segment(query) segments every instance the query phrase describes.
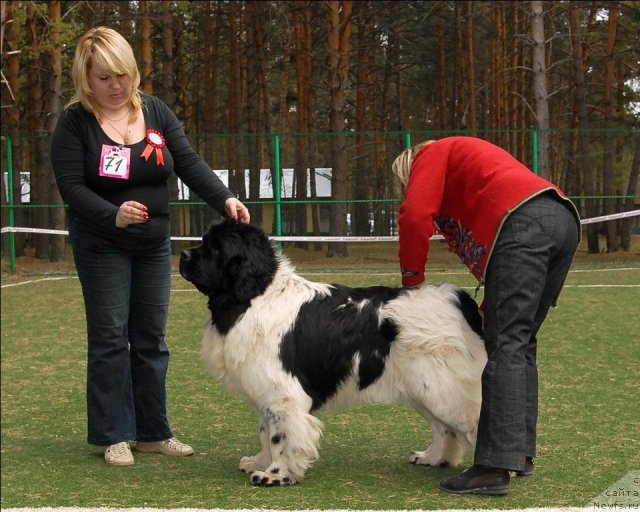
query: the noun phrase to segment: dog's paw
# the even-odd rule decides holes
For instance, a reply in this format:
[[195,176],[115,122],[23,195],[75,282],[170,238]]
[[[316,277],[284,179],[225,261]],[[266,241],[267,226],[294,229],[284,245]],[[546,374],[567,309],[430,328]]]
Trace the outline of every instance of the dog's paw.
[[430,454],[428,454],[428,450],[426,451],[416,451],[412,452],[409,458],[410,463],[418,465],[434,467],[449,467],[450,463],[446,460],[442,460],[441,458],[437,458]]
[[252,485],[262,487],[284,486],[289,485],[293,485],[297,483],[297,481],[291,477],[272,472],[271,473],[260,471],[256,471],[251,474],[250,480]]

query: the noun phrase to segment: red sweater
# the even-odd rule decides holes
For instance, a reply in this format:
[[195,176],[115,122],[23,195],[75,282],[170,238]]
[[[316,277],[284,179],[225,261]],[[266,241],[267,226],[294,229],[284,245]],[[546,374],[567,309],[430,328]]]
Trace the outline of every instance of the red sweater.
[[422,148],[414,158],[404,199],[399,212],[399,254],[403,285],[410,286],[422,283],[429,247],[429,238],[436,231],[443,235],[451,250],[457,254],[479,281],[483,281],[492,250],[504,221],[511,212],[527,200],[547,190],[554,190],[573,210],[579,223],[578,214],[570,200],[553,184],[535,174],[506,151],[484,140],[471,137],[448,137],[436,141]]

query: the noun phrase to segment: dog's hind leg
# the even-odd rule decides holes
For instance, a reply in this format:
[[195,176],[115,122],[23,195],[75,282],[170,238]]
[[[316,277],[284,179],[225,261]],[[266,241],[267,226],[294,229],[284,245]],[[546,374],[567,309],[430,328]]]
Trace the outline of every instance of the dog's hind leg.
[[412,452],[409,459],[411,463],[419,465],[439,467],[456,466],[460,464],[464,455],[465,449],[464,441],[459,438],[459,434],[454,430],[436,419],[427,410],[420,410],[422,416],[431,424],[432,430],[432,442],[426,450]]
[[256,471],[263,471],[268,468],[272,461],[271,457],[269,425],[267,419],[261,415],[259,425],[260,452],[254,456],[243,457],[240,462],[239,469],[244,472],[248,473],[252,473]]
[[251,484],[258,486],[273,486],[292,485],[303,480],[306,470],[318,456],[318,450],[322,429],[322,423],[318,419],[295,406],[292,402],[286,399],[285,403],[276,404],[266,408],[264,416],[268,425],[268,442],[271,455],[271,463],[267,468],[251,472]]

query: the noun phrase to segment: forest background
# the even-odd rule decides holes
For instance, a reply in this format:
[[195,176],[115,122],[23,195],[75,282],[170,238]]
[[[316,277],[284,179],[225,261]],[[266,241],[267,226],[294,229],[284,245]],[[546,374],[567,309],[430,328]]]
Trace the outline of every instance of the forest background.
[[[289,233],[370,234],[386,234],[402,191],[389,171],[394,157],[408,144],[452,134],[478,135],[500,145],[568,192],[586,218],[631,209],[639,202],[640,142],[640,1],[145,1],[134,1],[2,1],[2,133],[2,175],[12,166],[12,183],[2,182],[2,225],[6,227],[8,210],[15,225],[65,229],[64,209],[49,165],[49,136],[73,92],[70,69],[76,43],[83,31],[102,24],[117,29],[130,41],[137,56],[142,77],[141,89],[164,100],[177,114],[194,145],[213,168],[226,170],[229,187],[250,205],[255,222],[273,224],[272,204],[277,196],[275,171],[280,160],[292,168],[293,181],[287,216]],[[632,219],[587,225],[588,252],[601,252],[599,235],[605,234],[606,251],[629,248]],[[66,257],[65,237],[17,233],[16,254],[32,249],[36,258],[58,261]],[[209,217],[193,199],[174,207],[172,234],[198,233]],[[330,168],[331,197],[318,199],[313,168]],[[21,172],[29,172],[30,203],[6,205],[9,197],[21,198]],[[274,190],[270,198],[260,196],[261,170],[266,169]],[[345,243],[330,243],[328,255],[347,255]],[[171,183],[173,198],[178,205],[178,183]]]

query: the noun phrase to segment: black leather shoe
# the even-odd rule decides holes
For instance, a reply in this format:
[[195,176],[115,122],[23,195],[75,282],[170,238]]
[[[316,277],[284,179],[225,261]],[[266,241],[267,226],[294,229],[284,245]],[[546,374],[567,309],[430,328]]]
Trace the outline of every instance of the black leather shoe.
[[527,457],[525,462],[525,466],[523,470],[514,471],[517,477],[526,478],[530,478],[534,476],[535,470],[535,465],[532,457]]
[[509,470],[479,465],[474,465],[459,475],[440,483],[440,489],[446,492],[457,494],[504,495],[509,493],[510,489],[510,477]]

